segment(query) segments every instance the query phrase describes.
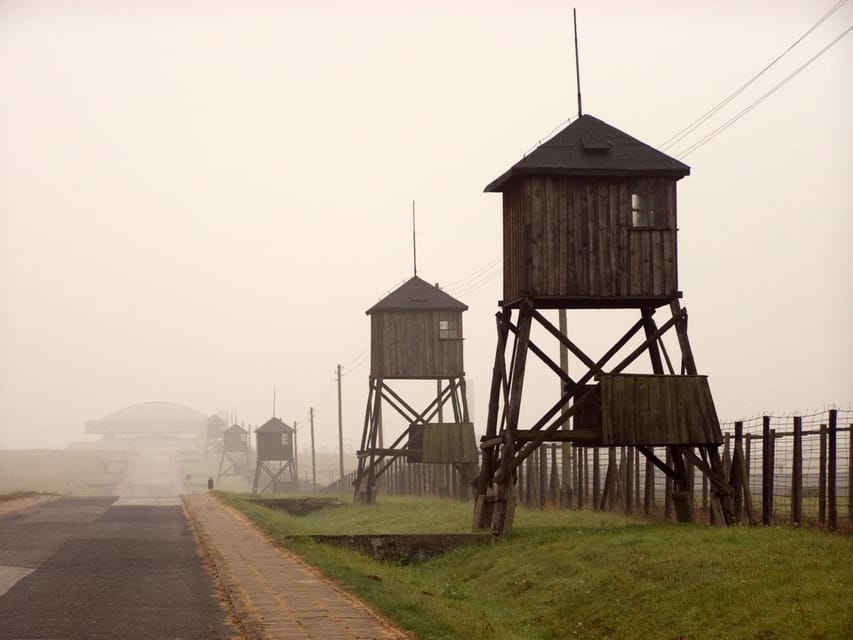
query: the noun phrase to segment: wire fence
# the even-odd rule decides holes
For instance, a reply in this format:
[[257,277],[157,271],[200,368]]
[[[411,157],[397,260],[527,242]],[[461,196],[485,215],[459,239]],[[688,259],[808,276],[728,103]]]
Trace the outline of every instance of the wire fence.
[[[724,440],[721,451],[725,474],[735,488],[734,507],[738,519],[755,523],[823,527],[853,531],[853,503],[850,488],[853,483],[853,410],[830,410],[801,415],[763,416],[721,424]],[[517,502],[525,507],[544,509],[591,509],[657,518],[674,519],[673,482],[634,447],[588,447],[565,444],[544,444],[520,465],[514,489]],[[377,481],[376,489],[379,495],[435,496],[465,500],[472,500],[471,471],[460,465],[415,464],[398,457]],[[711,517],[711,490],[707,476],[688,463],[688,487],[696,521]],[[322,489],[329,493],[351,493],[355,472]],[[667,447],[653,447],[655,455],[669,463]]]

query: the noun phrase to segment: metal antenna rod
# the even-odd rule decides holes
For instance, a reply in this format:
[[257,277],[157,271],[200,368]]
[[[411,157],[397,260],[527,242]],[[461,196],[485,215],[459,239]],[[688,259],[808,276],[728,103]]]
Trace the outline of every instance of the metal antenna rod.
[[583,115],[582,109],[581,90],[579,66],[578,45],[577,28],[576,9],[573,9],[574,33],[575,56],[576,66],[577,93],[578,111],[578,118]]
[[412,216],[413,238],[413,257],[414,275],[417,276],[417,265],[416,242],[416,233],[415,210],[415,202],[413,199],[412,204]]

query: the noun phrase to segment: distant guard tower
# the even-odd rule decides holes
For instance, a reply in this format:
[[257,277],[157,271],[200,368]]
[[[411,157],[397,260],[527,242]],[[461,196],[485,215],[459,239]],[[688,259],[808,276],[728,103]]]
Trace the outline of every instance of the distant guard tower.
[[[503,193],[504,265],[503,297],[497,317],[498,338],[486,431],[480,446],[483,453],[474,518],[475,529],[490,526],[497,538],[511,525],[513,505],[511,486],[517,467],[544,442],[576,442],[591,446],[634,446],[676,483],[673,499],[678,521],[693,520],[686,465],[691,463],[708,475],[714,489],[712,504],[717,525],[731,521],[730,488],[725,479],[718,447],[723,439],[706,377],[698,374],[687,334],[687,314],[680,304],[677,276],[676,182],[689,174],[689,167],[592,116],[584,114],[488,185],[484,191]],[[640,318],[601,356],[589,355],[544,316],[542,310],[635,309]],[[522,426],[520,418],[526,363],[532,353],[562,380],[562,397],[541,416]],[[580,374],[572,377],[531,340],[531,326],[534,322],[583,364]],[[674,364],[661,338],[673,328],[682,360]],[[652,374],[627,374],[627,366],[647,355]],[[653,446],[666,446],[671,454],[671,466],[654,455]],[[660,307],[668,308],[671,316],[659,325],[653,316]]]
[[222,451],[223,439],[223,433],[228,424],[219,416],[215,414],[207,418],[206,427],[206,437],[205,456],[211,453],[218,453]]
[[221,477],[230,475],[248,477],[250,466],[250,455],[249,432],[236,423],[223,432],[222,437],[223,442],[222,455],[217,476],[217,487]]
[[257,456],[252,493],[262,493],[268,489],[274,493],[287,486],[296,488],[297,479],[295,474],[294,451],[294,429],[278,418],[274,417],[255,430]]
[[[416,275],[366,311],[371,319],[371,332],[369,389],[363,434],[358,454],[358,468],[355,482],[355,501],[370,503],[375,502],[375,483],[397,456],[405,456],[408,462],[452,463],[465,474],[477,461],[473,424],[469,420],[463,363],[463,337],[462,314],[468,307]],[[425,409],[418,411],[388,385],[391,380],[408,380],[435,381],[436,396]],[[390,446],[385,447],[383,441],[383,407],[385,403],[402,416],[408,426]],[[444,408],[449,403],[453,421],[445,422]],[[472,479],[476,473],[473,469],[467,475]]]

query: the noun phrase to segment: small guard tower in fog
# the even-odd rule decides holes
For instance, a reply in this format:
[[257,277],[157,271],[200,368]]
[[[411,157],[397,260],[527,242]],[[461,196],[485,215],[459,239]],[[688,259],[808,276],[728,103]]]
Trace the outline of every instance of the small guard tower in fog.
[[[698,374],[687,334],[687,314],[680,304],[682,293],[678,290],[676,182],[690,173],[689,167],[591,115],[583,115],[517,163],[485,188],[486,192],[503,194],[503,296],[497,316],[498,338],[486,431],[481,443],[483,454],[474,519],[475,528],[491,527],[497,537],[512,523],[511,485],[516,468],[544,442],[576,442],[591,446],[634,446],[675,482],[674,505],[679,521],[692,520],[686,465],[691,463],[707,474],[715,491],[712,507],[718,525],[730,520],[730,489],[725,481],[718,446],[723,440],[706,377]],[[570,311],[585,309],[635,309],[639,318],[604,355],[587,354],[542,313],[554,309]],[[532,353],[562,380],[562,396],[549,410],[528,424],[521,424],[520,415],[527,359]],[[531,325],[535,323],[583,364],[572,377],[531,340]],[[661,337],[674,329],[681,363],[671,358]],[[631,374],[625,370],[644,355],[651,373]],[[671,465],[656,457],[652,446],[667,446],[672,459]],[[670,318],[655,319],[660,308],[668,309]]]
[[219,416],[215,414],[207,418],[206,427],[206,435],[205,456],[211,453],[218,453],[222,451],[223,439],[223,433],[228,424]]
[[294,448],[294,437],[295,429],[278,418],[274,417],[255,430],[257,457],[252,492],[261,494],[269,488],[274,493],[286,487],[296,488],[297,480],[295,473]]
[[[467,306],[416,275],[367,310],[371,325],[369,389],[363,434],[358,454],[358,468],[355,482],[355,501],[375,502],[375,482],[398,456],[405,456],[408,462],[451,463],[471,478],[476,474],[470,467],[477,462],[473,425],[469,422],[463,362],[463,330],[462,315]],[[420,412],[390,387],[389,380],[435,381],[435,398]],[[408,426],[389,446],[385,446],[382,429],[384,404],[402,416]]]
[[222,433],[222,455],[217,476],[217,486],[222,476],[239,476],[248,477],[250,470],[250,453],[249,432],[236,423]]

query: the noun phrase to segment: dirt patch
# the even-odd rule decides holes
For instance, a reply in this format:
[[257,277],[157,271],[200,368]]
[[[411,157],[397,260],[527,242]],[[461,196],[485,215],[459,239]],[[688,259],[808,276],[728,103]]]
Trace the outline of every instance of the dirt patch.
[[342,505],[342,502],[333,498],[261,498],[251,499],[250,502],[257,504],[276,510],[285,510],[289,515],[302,516],[325,507]]
[[367,553],[379,560],[401,562],[405,563],[442,554],[458,547],[473,544],[482,544],[491,542],[491,533],[481,534],[388,534],[344,535],[314,535],[308,536],[317,541],[353,549]]
[[47,494],[24,492],[16,492],[11,494],[6,494],[0,495],[0,518],[56,500],[61,496],[51,494]]

